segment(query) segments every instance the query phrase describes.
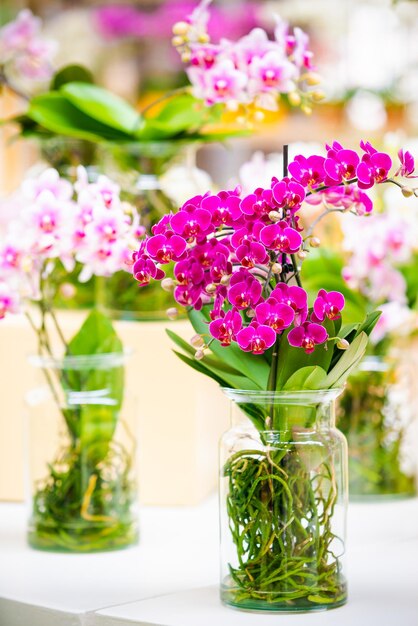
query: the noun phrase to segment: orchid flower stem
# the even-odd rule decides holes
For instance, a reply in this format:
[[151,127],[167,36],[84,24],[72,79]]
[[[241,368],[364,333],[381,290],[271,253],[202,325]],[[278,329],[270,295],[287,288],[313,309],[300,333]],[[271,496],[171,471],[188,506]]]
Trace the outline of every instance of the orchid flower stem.
[[312,223],[307,231],[307,233],[305,239],[312,237],[315,228],[322,219],[331,213],[343,213],[347,211],[347,209],[343,208],[328,208],[318,216]]
[[[50,356],[49,344],[45,340],[40,328],[37,327],[32,317],[28,311],[26,311],[25,315],[28,320],[30,325],[38,337],[39,347],[38,351],[40,358],[42,355],[42,350],[44,347]],[[58,392],[56,390],[52,379],[47,368],[43,368],[44,373],[54,401],[61,412],[61,404],[59,398]]]
[[159,104],[164,102],[178,95],[181,95],[189,92],[189,86],[183,87],[172,90],[166,93],[152,102],[140,111],[140,116],[143,117],[153,108]]

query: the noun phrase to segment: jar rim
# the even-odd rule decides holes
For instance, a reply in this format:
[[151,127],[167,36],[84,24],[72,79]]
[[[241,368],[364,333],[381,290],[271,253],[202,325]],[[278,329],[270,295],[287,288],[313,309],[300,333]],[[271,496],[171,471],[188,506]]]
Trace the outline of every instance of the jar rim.
[[239,404],[248,403],[291,404],[303,404],[301,403],[315,404],[332,401],[338,397],[343,391],[342,387],[337,388],[314,390],[282,390],[278,391],[256,390],[246,390],[222,387],[223,393],[230,399]]
[[66,355],[59,357],[52,356],[28,355],[28,362],[35,367],[42,369],[69,370],[69,369],[79,371],[93,369],[109,369],[124,365],[129,357],[133,355],[133,350],[129,348],[125,348],[122,352],[114,352],[94,354],[76,355]]

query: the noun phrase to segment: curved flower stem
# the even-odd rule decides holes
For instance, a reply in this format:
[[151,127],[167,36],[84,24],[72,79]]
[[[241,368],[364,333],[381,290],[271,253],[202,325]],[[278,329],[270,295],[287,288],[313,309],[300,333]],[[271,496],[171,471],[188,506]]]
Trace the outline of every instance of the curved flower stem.
[[305,239],[307,239],[312,236],[314,230],[318,223],[325,217],[329,214],[332,213],[343,213],[347,211],[347,209],[345,208],[328,208],[318,216],[312,223],[306,233],[306,235]]
[[177,95],[182,95],[180,94],[188,93],[189,89],[189,85],[185,87],[181,87],[170,91],[166,93],[152,102],[139,112],[142,117],[150,110],[159,104]]

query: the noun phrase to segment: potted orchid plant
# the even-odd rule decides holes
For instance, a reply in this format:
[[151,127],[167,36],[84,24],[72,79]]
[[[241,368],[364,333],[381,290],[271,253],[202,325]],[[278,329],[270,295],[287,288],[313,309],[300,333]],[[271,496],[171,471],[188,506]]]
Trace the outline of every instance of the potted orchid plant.
[[[59,292],[71,290],[73,284],[64,282],[75,273],[80,281],[86,281],[92,275],[107,277],[125,267],[142,232],[134,208],[121,201],[118,186],[104,176],[90,184],[84,169],[80,169],[75,184],[62,179],[55,170],[47,170],[39,178],[23,183],[24,202],[0,242],[0,319],[10,314],[23,313],[34,331],[39,352],[29,358],[39,373],[39,386],[27,395],[31,413],[31,436],[32,504],[28,538],[30,545],[38,549],[87,552],[123,548],[137,540],[136,491],[134,474],[135,448],[124,415],[130,411],[124,385],[125,363],[129,355],[125,350],[108,317],[94,308],[74,336],[68,340],[55,306]],[[59,444],[45,460],[45,430],[58,432]]]
[[[134,254],[133,276],[141,286],[160,279],[164,288],[173,291],[176,302],[186,308],[196,334],[189,344],[170,331],[180,359],[199,372],[216,380],[233,402],[234,427],[223,436],[221,456],[221,494],[222,600],[229,605],[244,609],[301,611],[331,608],[346,603],[347,593],[344,565],[345,509],[347,496],[346,447],[343,435],[335,428],[334,403],[348,377],[364,356],[369,336],[380,315],[372,311],[365,319],[343,325],[345,299],[342,293],[322,288],[310,299],[301,279],[301,266],[311,250],[320,244],[311,226],[303,228],[299,213],[306,200],[313,197],[326,204],[313,226],[329,213],[325,197],[333,196],[334,210],[347,211],[347,203],[357,215],[370,214],[373,204],[366,190],[380,184],[396,184],[407,194],[407,188],[390,171],[393,163],[389,155],[378,151],[368,142],[361,142],[361,152],[346,149],[336,142],[326,147],[327,156],[298,156],[287,166],[287,148],[284,152],[284,178],[273,178],[269,188],[258,188],[243,198],[239,188],[192,197],[177,213],[164,216]],[[165,277],[165,268],[173,263],[174,279]]]

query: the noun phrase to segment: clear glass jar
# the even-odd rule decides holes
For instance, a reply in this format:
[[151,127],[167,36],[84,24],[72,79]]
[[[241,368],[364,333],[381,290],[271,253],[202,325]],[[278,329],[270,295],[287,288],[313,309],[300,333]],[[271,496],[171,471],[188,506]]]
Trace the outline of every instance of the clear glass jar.
[[88,552],[120,549],[136,543],[138,538],[136,472],[136,452],[133,403],[124,387],[124,366],[128,355],[124,352],[80,356],[69,356],[61,359],[31,357],[30,361],[37,369],[38,385],[26,395],[30,410],[29,447],[31,496],[28,541],[32,547],[43,550],[73,552]]
[[345,604],[347,592],[344,566],[347,493],[347,449],[345,437],[335,428],[335,399],[341,390],[286,392],[266,392],[225,389],[225,393],[232,401],[232,427],[221,439],[220,509],[221,513],[221,598],[225,604],[243,609],[262,611],[307,611],[333,608]]
[[[102,169],[121,186],[125,198],[136,207],[140,218],[140,223],[149,233],[154,224],[158,222],[164,215],[176,211],[179,205],[167,193],[161,182],[161,178],[174,163],[191,169],[195,164],[195,148],[185,141],[154,141],[152,142],[140,142],[102,151],[100,155],[100,164]],[[166,310],[174,305],[172,294],[162,290],[160,284],[153,281],[148,285],[139,289],[129,272],[121,271],[106,279],[101,302],[113,319],[149,321],[162,320],[166,321],[167,317]],[[169,270],[166,276],[171,276]]]
[[351,375],[344,393],[340,399],[337,412],[338,424],[346,436],[349,444],[349,479],[350,497],[355,499],[388,497],[389,498],[414,496],[416,492],[416,447],[413,441],[413,425],[416,415],[412,392],[413,385],[409,364],[399,359],[399,355],[386,356],[369,356],[364,359],[355,373]]

